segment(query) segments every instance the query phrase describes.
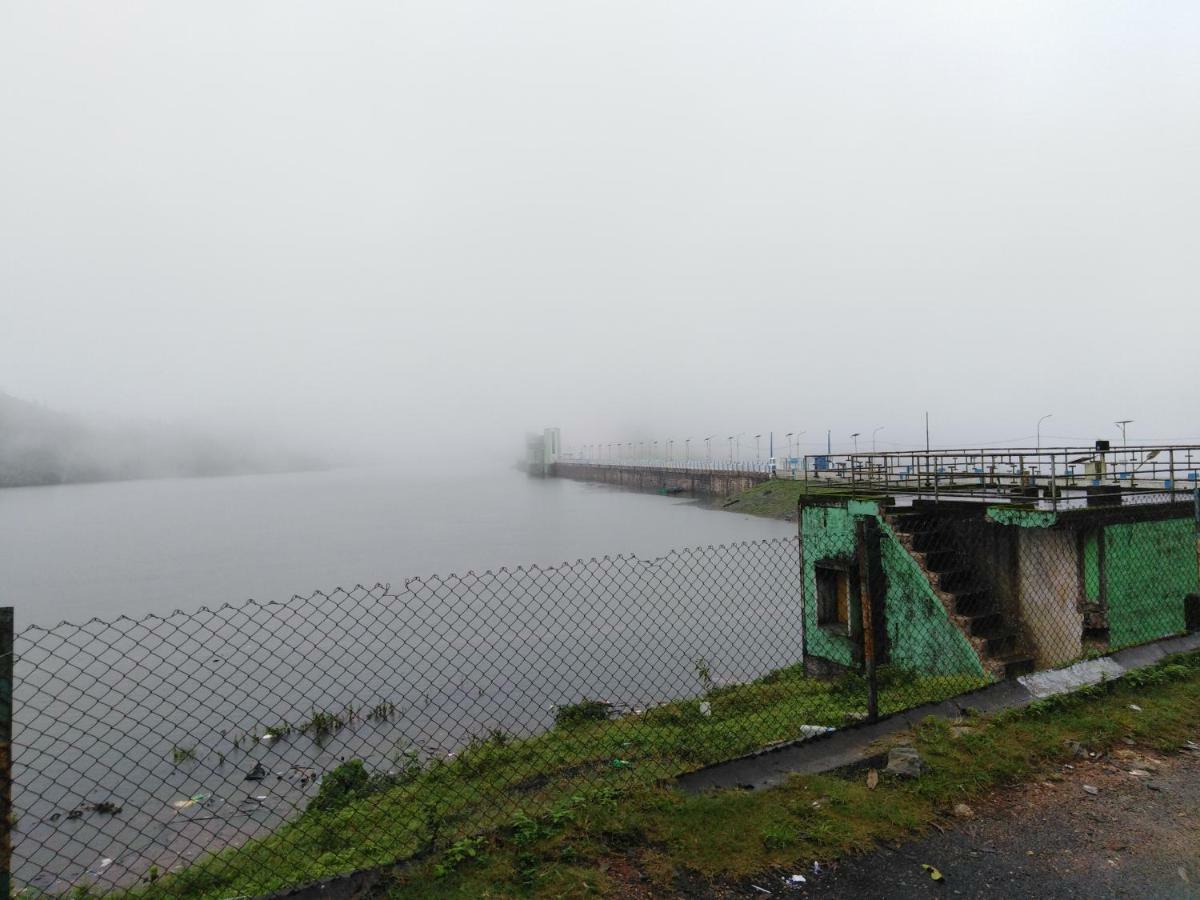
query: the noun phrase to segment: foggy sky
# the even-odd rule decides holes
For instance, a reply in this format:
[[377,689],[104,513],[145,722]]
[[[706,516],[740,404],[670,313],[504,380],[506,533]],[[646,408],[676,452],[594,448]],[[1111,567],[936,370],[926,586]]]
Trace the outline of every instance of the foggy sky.
[[443,448],[515,458],[526,430],[559,425],[566,443],[806,430],[812,448],[881,426],[880,446],[923,445],[923,412],[931,411],[935,444],[1030,442],[1042,414],[1044,443],[1117,437],[1114,419],[1134,418],[1129,440],[1199,439],[1196,362],[1200,164],[1200,6],[1194,3],[876,3],[515,0],[403,2],[7,2],[0,12],[0,389],[64,410],[280,435],[319,451],[429,458]]

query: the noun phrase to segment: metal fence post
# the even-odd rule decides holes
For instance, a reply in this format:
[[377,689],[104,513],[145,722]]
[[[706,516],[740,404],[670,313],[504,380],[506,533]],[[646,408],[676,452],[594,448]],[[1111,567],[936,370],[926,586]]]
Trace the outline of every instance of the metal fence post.
[[858,578],[864,670],[867,684],[867,722],[875,722],[878,718],[878,696],[876,670],[876,639],[873,612],[873,600],[871,588],[871,562],[872,550],[871,531],[867,518],[859,518],[856,524],[856,541],[858,552]]
[[1195,533],[1195,539],[1198,567],[1200,569],[1200,485],[1194,491],[1194,511]]
[[14,611],[12,607],[0,607],[0,898],[7,900],[11,895],[12,821],[12,726],[13,702],[13,657]]

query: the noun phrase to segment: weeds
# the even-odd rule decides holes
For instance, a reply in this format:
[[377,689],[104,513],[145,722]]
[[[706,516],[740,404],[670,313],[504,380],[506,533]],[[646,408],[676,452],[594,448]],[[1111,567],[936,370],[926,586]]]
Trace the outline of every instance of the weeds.
[[703,657],[697,657],[694,661],[694,671],[705,695],[712,693],[716,686],[711,674],[711,670],[707,660]]
[[301,726],[300,730],[318,739],[327,737],[339,731],[346,726],[347,720],[342,716],[324,711],[314,710],[308,722]]
[[444,877],[468,859],[475,859],[479,854],[479,850],[483,844],[483,837],[469,837],[460,839],[453,844],[443,853],[441,858],[434,868],[435,875],[440,878]]
[[558,707],[555,714],[555,727],[564,728],[573,728],[590,723],[607,720],[610,713],[610,705],[603,701],[582,699],[578,704],[566,705]]
[[196,747],[179,746],[177,745],[172,748],[172,760],[175,765],[180,765],[186,762],[196,760],[197,756]]
[[367,715],[367,721],[382,722],[386,722],[395,716],[396,708],[394,704],[389,702],[381,702],[372,707]]

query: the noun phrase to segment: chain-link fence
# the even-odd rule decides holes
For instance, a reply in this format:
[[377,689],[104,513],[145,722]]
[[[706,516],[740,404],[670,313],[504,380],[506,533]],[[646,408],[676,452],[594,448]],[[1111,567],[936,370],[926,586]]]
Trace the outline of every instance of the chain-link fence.
[[955,694],[1035,668],[1056,666],[1113,646],[1158,638],[1190,627],[1197,574],[1192,508],[1165,504],[1155,513],[1111,509],[1070,515],[948,504],[904,507],[845,499],[802,505],[800,537],[680,551],[654,561],[627,557],[418,580],[264,604],[21,630],[15,640],[13,875],[18,888],[55,895],[84,886],[98,894],[132,890],[173,897],[244,897],[468,843],[489,830],[568,813],[572,805],[649,787],[689,770]]

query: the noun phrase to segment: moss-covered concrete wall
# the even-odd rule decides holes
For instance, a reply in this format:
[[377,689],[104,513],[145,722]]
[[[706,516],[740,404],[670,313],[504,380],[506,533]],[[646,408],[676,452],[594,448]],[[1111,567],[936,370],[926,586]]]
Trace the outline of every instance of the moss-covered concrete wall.
[[856,539],[854,517],[846,506],[804,506],[801,511],[801,535],[804,562],[803,579],[804,629],[806,653],[848,667],[856,663],[854,642],[848,637],[839,635],[819,626],[817,608],[816,566],[820,562],[831,559],[852,560],[856,549]]
[[984,671],[979,658],[961,631],[950,618],[945,607],[935,593],[926,576],[889,526],[884,524],[880,542],[880,550],[886,585],[885,612],[890,662],[899,667],[924,673],[943,675],[968,673],[982,676]]
[[876,503],[850,500],[844,505],[803,506],[800,515],[804,558],[803,587],[806,654],[850,667],[858,663],[856,641],[819,626],[817,612],[816,565],[826,560],[853,561],[856,551],[855,518],[869,517],[880,526],[880,554],[885,588],[884,611],[890,664],[927,674],[984,674],[980,660],[965,637],[950,618],[923,571],[884,520]]
[[1198,570],[1193,521],[1190,517],[1109,525],[1104,526],[1103,579],[1108,616],[1110,646],[1119,646],[1151,640],[1181,631],[1185,628],[1184,597],[1198,590]]
[[1033,647],[1039,667],[1066,662],[1081,655],[1084,628],[1107,628],[1110,648],[1155,640],[1185,629],[1184,597],[1200,588],[1192,516],[1179,516],[1177,511],[1110,509],[1059,513],[1018,508],[991,507],[986,518],[995,525],[1016,527],[1019,539],[1019,613],[1025,637]]

